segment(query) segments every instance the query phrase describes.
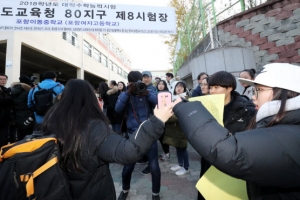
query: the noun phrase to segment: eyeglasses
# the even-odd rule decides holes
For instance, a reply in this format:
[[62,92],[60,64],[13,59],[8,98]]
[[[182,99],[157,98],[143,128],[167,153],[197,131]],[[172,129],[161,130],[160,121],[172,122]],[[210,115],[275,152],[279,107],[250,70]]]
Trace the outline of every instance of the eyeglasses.
[[208,84],[201,84],[203,83],[199,84],[201,88],[203,86],[208,86]]
[[254,94],[257,99],[258,97],[258,93],[262,91],[273,90],[273,88],[264,89],[260,88],[255,88],[253,91],[253,96]]
[[6,81],[8,79],[4,78],[0,78],[0,81],[4,81],[2,80]]

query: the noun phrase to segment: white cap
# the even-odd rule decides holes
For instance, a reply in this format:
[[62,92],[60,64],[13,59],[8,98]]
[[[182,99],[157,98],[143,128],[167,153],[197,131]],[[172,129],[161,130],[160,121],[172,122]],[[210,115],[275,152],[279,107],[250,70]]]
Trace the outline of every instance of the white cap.
[[264,66],[262,71],[256,76],[255,80],[250,80],[241,78],[237,79],[242,83],[252,86],[254,86],[258,84],[270,87],[275,87],[285,89],[296,92],[300,93],[300,67],[298,66],[286,63],[271,63],[273,64],[268,64]]

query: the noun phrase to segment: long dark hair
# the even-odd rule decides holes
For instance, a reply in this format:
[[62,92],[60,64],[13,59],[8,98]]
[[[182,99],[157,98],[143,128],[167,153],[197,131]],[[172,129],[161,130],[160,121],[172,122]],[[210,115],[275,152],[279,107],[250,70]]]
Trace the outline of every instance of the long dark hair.
[[[287,100],[295,97],[300,95],[300,93],[280,88],[275,87],[271,89],[273,90],[273,96],[272,101],[275,100],[280,100],[280,107],[278,112],[277,113],[267,125],[266,127],[269,127],[274,125],[281,121],[286,115],[286,113],[285,109]],[[249,124],[250,125],[246,128],[249,129],[253,129],[256,125],[256,117],[254,117]]]
[[61,100],[50,109],[44,117],[41,129],[46,134],[55,134],[57,138],[61,151],[61,164],[63,168],[69,170],[68,167],[71,166],[78,171],[81,171],[80,166],[82,166],[82,157],[88,155],[81,155],[81,152],[84,142],[86,142],[89,136],[88,127],[91,120],[96,120],[103,121],[108,131],[107,120],[100,108],[99,103],[94,93],[93,87],[86,81],[78,79],[70,79],[67,83],[61,97]]
[[107,91],[109,90],[107,83],[103,82],[102,81],[99,85],[99,94],[102,99],[107,95]]
[[[166,81],[162,80],[161,80],[157,83],[156,87],[157,91],[169,91],[168,88]],[[162,81],[164,85],[164,89],[163,90],[159,90],[158,87],[158,86]]]
[[119,80],[118,85],[120,82],[123,86],[123,88],[120,92],[126,91],[126,86],[124,82],[120,81]]

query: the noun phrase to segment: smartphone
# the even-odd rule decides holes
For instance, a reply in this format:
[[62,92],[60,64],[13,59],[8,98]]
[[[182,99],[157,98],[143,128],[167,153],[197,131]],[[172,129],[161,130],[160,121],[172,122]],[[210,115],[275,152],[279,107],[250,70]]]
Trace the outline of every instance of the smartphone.
[[167,91],[160,91],[162,92],[158,92],[157,96],[158,108],[160,108],[162,106],[167,106],[171,104],[172,102],[172,96],[171,92]]

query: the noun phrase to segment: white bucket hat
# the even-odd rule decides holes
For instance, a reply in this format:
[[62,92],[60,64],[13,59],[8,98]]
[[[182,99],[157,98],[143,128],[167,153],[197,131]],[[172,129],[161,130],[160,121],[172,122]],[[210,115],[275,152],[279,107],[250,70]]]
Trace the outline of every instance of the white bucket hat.
[[240,78],[238,80],[242,83],[252,86],[254,86],[258,84],[270,87],[275,87],[285,89],[296,92],[300,93],[300,67],[298,66],[286,63],[271,63],[273,64],[268,64],[264,66],[262,71],[256,76],[255,80],[252,80]]

